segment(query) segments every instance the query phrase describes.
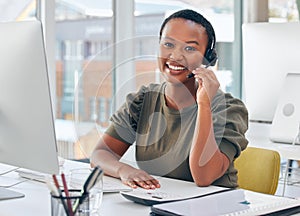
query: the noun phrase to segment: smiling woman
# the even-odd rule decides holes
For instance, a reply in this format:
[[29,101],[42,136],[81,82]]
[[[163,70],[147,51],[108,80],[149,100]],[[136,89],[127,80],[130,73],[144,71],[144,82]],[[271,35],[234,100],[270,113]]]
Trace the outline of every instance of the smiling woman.
[[[233,163],[234,159],[239,156],[241,152],[247,145],[245,134],[248,124],[248,117],[247,110],[242,102],[228,94],[221,91],[219,82],[212,68],[201,66],[209,63],[209,59],[215,60],[217,55],[214,45],[215,37],[214,30],[209,21],[200,14],[192,10],[181,10],[172,14],[163,22],[160,32],[160,43],[158,61],[160,71],[166,79],[162,84],[151,84],[140,88],[138,92],[129,94],[125,102],[112,116],[110,125],[101,138],[92,154],[91,161],[92,166],[100,165],[106,174],[119,178],[126,184],[134,188],[139,187],[152,189],[160,187],[159,181],[150,175],[166,176],[195,182],[198,186],[217,185],[229,187],[237,187],[237,178]],[[135,143],[136,159],[139,169],[118,161],[134,142]],[[189,73],[195,74],[193,78],[186,78]]]
[[[162,73],[164,74],[166,79],[168,79],[168,75],[180,77],[179,76],[186,80],[186,76],[194,69],[201,66],[204,56],[208,39],[204,28],[199,25],[195,28],[196,23],[180,19],[174,19],[167,25],[165,30],[161,36],[160,45],[159,68]],[[203,37],[197,37],[198,34],[203,35]]]

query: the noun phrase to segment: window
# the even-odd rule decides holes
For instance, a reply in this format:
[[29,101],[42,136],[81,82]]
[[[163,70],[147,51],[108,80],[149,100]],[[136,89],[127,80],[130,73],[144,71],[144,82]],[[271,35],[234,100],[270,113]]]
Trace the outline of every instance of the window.
[[5,0],[1,0],[0,3],[0,20],[1,22],[6,21],[20,21],[30,19],[34,19],[37,17],[36,2],[35,0],[27,0],[17,1]]
[[[92,119],[99,123],[95,115],[101,112],[96,109],[102,109],[102,107],[96,105],[99,98],[104,98],[109,99],[112,94],[112,81],[111,77],[112,53],[111,47],[112,39],[112,16],[111,1],[90,1],[88,2],[80,0],[72,1],[61,1],[57,0],[55,7],[56,31],[56,43],[60,45],[57,46],[60,50],[56,52],[57,83],[56,87],[57,97],[57,118],[73,120],[76,118],[81,121],[90,121]],[[99,89],[103,82],[105,90]]]
[[269,0],[269,22],[290,22],[299,21],[299,17],[300,1],[298,0]]

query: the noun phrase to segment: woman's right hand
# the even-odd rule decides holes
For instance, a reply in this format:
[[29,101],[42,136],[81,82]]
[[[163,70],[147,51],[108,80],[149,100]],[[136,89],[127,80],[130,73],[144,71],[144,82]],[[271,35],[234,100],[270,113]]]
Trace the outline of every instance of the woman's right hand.
[[214,72],[209,68],[203,67],[199,67],[192,71],[196,80],[197,80],[199,85],[197,93],[197,101],[199,105],[201,102],[205,102],[208,104],[210,104],[217,92],[220,86],[220,84]]
[[107,134],[104,134],[99,141],[91,157],[91,166],[93,167],[97,165],[101,167],[107,175],[114,176],[112,177],[120,178],[123,183],[133,188],[141,187],[147,189],[152,189],[159,188],[160,186],[159,182],[143,170],[137,169],[127,164],[120,162],[119,160],[129,147],[129,145]]
[[126,164],[124,164],[124,165],[120,167],[118,171],[121,181],[125,184],[133,188],[141,187],[142,188],[147,189],[151,189],[160,188],[160,186],[159,181],[155,179],[146,172],[140,169],[137,169]]

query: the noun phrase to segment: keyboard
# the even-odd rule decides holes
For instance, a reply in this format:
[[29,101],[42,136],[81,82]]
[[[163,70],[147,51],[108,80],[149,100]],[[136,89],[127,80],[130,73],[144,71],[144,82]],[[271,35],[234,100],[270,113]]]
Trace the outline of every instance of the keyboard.
[[[128,186],[124,185],[119,179],[107,176],[103,176],[103,192],[106,193],[110,193],[124,191],[130,191],[133,189]],[[40,182],[46,183],[47,178],[52,180],[52,176],[48,174],[43,173],[30,170],[22,169],[18,169],[20,170],[16,170],[16,171],[19,175],[21,177],[32,180]],[[78,185],[83,185],[79,182],[76,184],[76,182],[72,182],[73,187],[74,189]],[[57,178],[61,186],[62,184],[62,182],[60,182],[60,178]]]
[[172,201],[180,200],[184,199],[184,197],[178,194],[173,193],[165,191],[161,189],[148,190],[139,188],[131,191],[122,191],[119,193],[129,200],[134,201],[134,202],[149,206],[160,203]]

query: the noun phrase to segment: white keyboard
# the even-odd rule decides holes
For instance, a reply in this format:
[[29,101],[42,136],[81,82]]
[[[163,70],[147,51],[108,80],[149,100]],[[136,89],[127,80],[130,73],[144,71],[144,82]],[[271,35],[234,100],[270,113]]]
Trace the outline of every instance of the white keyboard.
[[[112,177],[107,176],[103,176],[103,192],[106,193],[116,192],[125,191],[131,191],[132,189],[128,186],[124,185],[120,180]],[[52,177],[51,175],[38,172],[24,169],[18,169],[20,170],[16,170],[16,171],[21,177],[32,180],[41,182],[46,183],[46,179],[52,179]],[[73,182],[73,188],[75,187],[76,183]],[[59,183],[62,185],[60,181],[60,178],[58,178]],[[78,181],[78,185],[82,185],[79,183]]]
[[184,197],[178,194],[168,192],[161,190],[163,189],[148,190],[139,188],[128,192],[121,191],[121,194],[126,198],[130,200],[141,204],[150,206],[156,204],[171,201],[181,200],[185,198]]

